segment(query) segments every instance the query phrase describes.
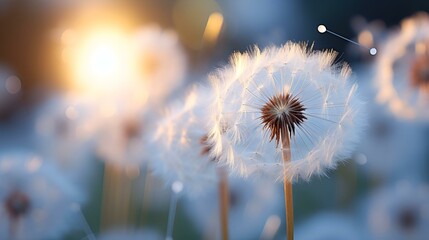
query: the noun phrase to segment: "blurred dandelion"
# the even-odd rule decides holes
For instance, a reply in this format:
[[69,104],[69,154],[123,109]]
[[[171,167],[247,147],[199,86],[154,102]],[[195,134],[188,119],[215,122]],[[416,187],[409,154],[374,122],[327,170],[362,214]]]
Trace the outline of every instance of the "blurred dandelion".
[[[282,210],[282,196],[281,189],[278,185],[274,185],[270,182],[262,180],[260,181],[250,181],[235,177],[229,177],[229,205],[230,239],[251,239],[259,235],[263,232],[264,226],[268,218],[276,214]],[[202,231],[205,236],[216,239],[220,237],[219,232],[220,226],[218,225],[219,211],[216,200],[220,196],[214,185],[208,188],[207,193],[199,199],[191,198],[186,198],[185,205],[187,212],[195,226]]]
[[45,156],[49,159],[55,160],[57,165],[76,182],[82,185],[86,185],[86,181],[90,175],[92,168],[91,160],[93,156],[94,144],[94,134],[96,130],[96,124],[93,112],[94,107],[91,101],[81,96],[68,94],[55,96],[50,98],[37,110],[35,120],[36,144]]
[[367,216],[366,222],[368,223],[370,232],[375,240],[400,240],[404,239],[411,240],[416,240],[425,239],[429,234],[427,226],[429,222],[429,187],[424,184],[418,184],[406,181],[398,181],[395,185],[376,191],[368,200],[366,212]]
[[380,53],[377,59],[376,65],[377,69],[374,79],[376,87],[378,91],[377,101],[387,105],[391,112],[397,117],[410,120],[414,119],[429,120],[429,73],[429,16],[423,12],[415,15],[402,21],[400,30],[392,32],[386,40],[381,46]]
[[213,100],[213,92],[208,88],[201,86],[195,86],[188,95],[185,103],[178,103],[170,108],[170,112],[166,118],[159,124],[157,132],[155,136],[156,154],[156,160],[152,161],[155,174],[160,174],[169,182],[178,180],[184,183],[186,193],[194,197],[202,194],[212,185],[219,181],[219,186],[220,196],[219,201],[222,213],[221,215],[222,229],[225,239],[228,234],[228,205],[227,200],[228,196],[228,186],[227,177],[224,169],[216,167],[217,159],[210,154],[212,147],[208,142],[208,129],[206,125],[210,114],[208,107]]
[[145,146],[148,139],[150,138],[152,126],[154,122],[152,118],[155,115],[146,107],[142,107],[138,105],[134,106],[133,102],[125,102],[122,104],[105,104],[105,108],[111,108],[111,114],[105,115],[101,115],[99,119],[100,123],[98,127],[97,140],[97,153],[103,160],[120,168],[124,169],[127,167],[136,167],[144,165],[146,163],[145,154]]
[[187,194],[195,196],[202,194],[210,186],[216,183],[218,178],[216,172],[215,159],[211,159],[209,155],[210,147],[207,143],[208,130],[206,124],[209,117],[209,112],[207,106],[213,101],[213,94],[205,87],[200,86],[193,88],[187,96],[185,102],[173,104],[164,119],[159,122],[155,135],[154,148],[158,149],[154,153],[154,159],[150,162],[153,168],[155,174],[162,176],[168,184],[179,179],[184,185],[184,190]]
[[183,49],[175,32],[171,30],[164,30],[156,25],[148,25],[138,30],[135,36],[135,40],[137,55],[137,64],[140,70],[140,74],[143,85],[141,88],[149,92],[149,101],[154,104],[160,104],[174,91],[183,84],[187,69],[187,60]]
[[233,171],[245,176],[261,173],[277,180],[283,179],[285,187],[285,198],[288,217],[288,237],[292,239],[293,232],[292,181],[301,178],[307,180],[314,175],[321,175],[333,168],[344,158],[350,156],[354,141],[356,141],[363,122],[362,105],[356,95],[357,85],[350,83],[348,79],[351,70],[345,65],[332,67],[336,54],[332,52],[313,52],[305,46],[289,42],[281,48],[273,47],[261,51],[256,47],[252,53],[236,54],[231,59],[231,67],[222,70],[215,74],[211,78],[216,98],[212,106],[211,129],[208,140],[213,146],[212,153],[219,157],[219,161],[228,164]]
[[0,183],[0,239],[57,239],[76,225],[77,216],[73,206],[82,201],[82,197],[80,193],[52,164],[41,159],[34,155],[20,152],[2,154],[0,158],[0,176],[2,180]]
[[[369,179],[374,183],[388,182],[392,180],[405,178],[411,180],[421,180],[425,173],[426,151],[426,138],[427,134],[424,125],[411,122],[403,122],[402,119],[393,118],[388,109],[378,104],[368,104],[367,108],[368,122],[368,127],[361,137],[366,140],[360,142],[356,152],[353,157],[359,165],[363,165],[359,168],[369,174]],[[375,102],[375,98],[376,94],[371,81],[358,85],[365,95],[363,97],[370,102]],[[372,69],[364,68],[356,71],[361,79],[371,79]]]

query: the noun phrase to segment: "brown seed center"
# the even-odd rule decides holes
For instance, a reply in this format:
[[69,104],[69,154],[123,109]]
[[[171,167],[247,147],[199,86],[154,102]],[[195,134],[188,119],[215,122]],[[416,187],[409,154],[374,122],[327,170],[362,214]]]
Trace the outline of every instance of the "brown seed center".
[[11,218],[16,219],[24,215],[29,211],[30,207],[30,201],[27,195],[23,193],[16,191],[17,192],[12,192],[7,198],[5,202],[5,206],[6,210]]
[[428,54],[423,56],[417,57],[411,67],[411,85],[416,88],[419,88],[427,92],[429,92],[429,58]]
[[400,228],[401,228],[406,231],[410,231],[414,229],[416,226],[418,222],[418,215],[416,211],[414,209],[410,208],[406,208],[401,211],[399,215],[398,221]]
[[305,111],[306,109],[297,97],[292,96],[290,93],[281,93],[270,98],[268,102],[263,105],[261,109],[261,115],[260,119],[263,125],[263,128],[270,131],[270,142],[274,139],[276,140],[276,144],[279,145],[280,137],[282,131],[287,130],[291,137],[295,134],[295,129],[301,125],[307,118],[305,115]]

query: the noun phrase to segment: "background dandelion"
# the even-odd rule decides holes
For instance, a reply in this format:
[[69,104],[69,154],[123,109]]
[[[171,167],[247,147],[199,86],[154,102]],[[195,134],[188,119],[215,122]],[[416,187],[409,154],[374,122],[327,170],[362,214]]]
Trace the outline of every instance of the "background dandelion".
[[[82,203],[82,195],[52,164],[31,153],[24,154],[18,151],[17,152],[3,153],[0,158],[0,175],[3,180],[0,186],[1,211],[0,218],[0,236],[5,239],[35,239],[58,238],[71,229],[78,223],[77,215],[72,206]],[[57,219],[53,223],[52,219]]]
[[386,40],[377,59],[377,70],[374,81],[378,90],[377,100],[381,103],[387,104],[392,113],[400,118],[407,119],[428,119],[427,104],[428,100],[427,93],[426,75],[427,61],[427,42],[429,38],[429,18],[427,14],[422,12],[415,15],[402,21],[400,30],[392,33]]

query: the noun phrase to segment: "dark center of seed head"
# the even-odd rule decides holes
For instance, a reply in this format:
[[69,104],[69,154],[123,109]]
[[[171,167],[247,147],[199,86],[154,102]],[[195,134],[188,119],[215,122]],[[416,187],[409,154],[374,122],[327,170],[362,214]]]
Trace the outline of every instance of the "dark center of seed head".
[[5,207],[7,212],[11,218],[16,219],[23,216],[29,211],[30,207],[30,201],[27,195],[23,193],[19,192],[12,192],[7,198],[5,202]]
[[415,229],[416,226],[418,221],[418,214],[415,209],[411,208],[405,208],[399,213],[398,220],[399,227],[406,231],[410,231],[414,229]]
[[265,103],[260,110],[261,111],[261,115],[260,119],[262,123],[264,129],[269,130],[270,134],[270,142],[274,139],[276,140],[276,144],[279,145],[281,134],[285,129],[289,133],[291,138],[295,133],[295,129],[301,125],[307,118],[305,115],[305,111],[306,109],[297,97],[292,96],[290,93],[283,93],[274,96],[270,98],[268,102]]
[[126,121],[123,126],[123,132],[125,136],[125,138],[130,140],[136,138],[140,135],[140,127],[138,123],[138,122],[130,120],[131,121]]
[[[208,137],[209,136],[205,135],[200,138],[201,149],[201,153],[200,151],[201,156],[208,156],[210,153],[213,147],[209,142],[208,139]],[[214,157],[213,157],[209,159],[212,161],[217,163],[218,159]]]
[[417,88],[420,88],[424,90],[429,91],[429,56],[425,55],[415,59],[414,63],[411,66],[411,85]]

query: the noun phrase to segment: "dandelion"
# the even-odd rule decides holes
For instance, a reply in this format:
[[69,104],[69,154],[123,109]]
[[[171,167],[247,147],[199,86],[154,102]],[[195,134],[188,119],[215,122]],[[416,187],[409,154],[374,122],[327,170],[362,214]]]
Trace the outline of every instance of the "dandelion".
[[429,119],[429,23],[429,16],[425,13],[420,13],[402,21],[400,30],[392,33],[381,46],[376,62],[376,73],[374,77],[376,87],[378,92],[377,101],[387,105],[390,111],[396,116],[402,119]]
[[35,118],[36,145],[40,148],[45,156],[55,161],[58,166],[75,181],[82,185],[86,184],[85,179],[88,179],[91,171],[91,158],[93,153],[94,135],[96,129],[93,112],[94,108],[90,100],[80,96],[65,94],[67,95],[54,96],[49,99],[37,110]]
[[[427,135],[424,126],[410,122],[404,122],[396,118],[392,118],[390,111],[383,106],[376,104],[369,104],[367,107],[368,123],[368,127],[361,137],[366,140],[360,142],[353,157],[357,164],[364,165],[359,168],[369,174],[370,178],[377,181],[388,181],[394,179],[420,179],[425,174],[426,148],[425,144]],[[364,98],[371,102],[375,102],[375,93],[371,82],[358,85],[365,94]],[[363,69],[358,74],[365,80],[364,74],[369,69]]]
[[[236,177],[229,177],[229,197],[228,199],[229,205],[230,239],[253,239],[263,231],[266,220],[281,211],[282,207],[282,192],[278,185],[274,185],[269,182],[264,180],[260,181],[251,181]],[[214,186],[207,188],[207,193],[199,199],[187,198],[184,205],[189,216],[197,228],[202,230],[204,234],[212,238],[217,239],[216,235],[220,226],[218,224],[218,206],[215,201],[220,195]]]
[[186,56],[176,33],[170,30],[163,30],[159,27],[155,25],[152,25],[141,28],[137,33],[135,38],[138,57],[138,65],[141,70],[141,74],[143,83],[142,89],[150,89],[149,94],[149,100],[155,104],[159,104],[183,83],[187,67],[186,60]]
[[81,195],[53,165],[31,154],[18,153],[4,154],[0,157],[0,177],[2,180],[0,183],[0,239],[57,239],[72,228],[76,216],[76,212],[73,207],[82,200]]
[[341,213],[331,212],[324,212],[316,215],[302,224],[297,227],[297,239],[308,240],[324,240],[328,239],[333,240],[357,240],[364,239],[364,234],[362,233],[362,229],[360,229],[353,219],[346,215]]
[[184,190],[187,194],[195,196],[202,194],[206,190],[208,185],[212,185],[217,182],[216,165],[215,166],[216,159],[211,158],[209,155],[211,148],[207,141],[208,130],[206,124],[209,117],[209,112],[207,107],[212,100],[212,95],[208,88],[202,87],[194,87],[188,95],[185,102],[179,102],[172,105],[163,120],[159,123],[155,134],[154,149],[156,148],[155,155],[156,155],[151,163],[155,174],[163,177],[167,183],[171,183],[176,180],[181,181],[184,185]]
[[218,160],[210,154],[212,147],[208,141],[208,129],[206,126],[210,114],[207,107],[213,100],[213,93],[207,88],[201,86],[199,87],[194,87],[184,103],[178,103],[171,107],[170,112],[158,126],[157,133],[155,134],[156,160],[152,161],[155,174],[159,174],[165,178],[167,182],[178,181],[183,182],[185,190],[188,195],[196,196],[201,195],[213,184],[219,182],[219,189],[221,193],[219,198],[222,214],[221,213],[222,230],[224,234],[224,238],[227,238],[228,233],[228,208],[227,201],[228,187],[226,174],[223,169],[216,166]]
[[98,119],[99,123],[97,135],[97,154],[106,162],[122,169],[129,167],[135,167],[144,165],[147,162],[145,157],[146,143],[149,139],[152,133],[153,125],[157,113],[144,104],[137,103],[126,99],[116,103],[108,102],[101,104],[100,108],[101,112]]
[[347,81],[351,70],[345,65],[332,67],[336,54],[328,51],[311,53],[306,46],[293,43],[288,43],[282,47],[274,47],[261,51],[255,47],[252,53],[236,54],[232,57],[231,66],[211,76],[216,98],[212,106],[211,129],[208,142],[213,145],[213,154],[219,156],[220,162],[225,163],[234,171],[244,176],[259,174],[265,175],[277,180],[283,179],[285,188],[285,198],[287,205],[289,240],[293,234],[292,181],[301,178],[307,180],[314,175],[323,175],[327,170],[334,169],[341,160],[351,155],[352,145],[361,130],[361,104],[356,95],[357,86]]
[[427,185],[418,184],[405,181],[401,181],[394,185],[377,191],[368,199],[368,203],[366,211],[367,215],[365,222],[369,224],[369,229],[374,239],[381,240],[387,239],[391,240],[408,239],[425,239],[429,234],[427,226],[429,222],[429,189]]

